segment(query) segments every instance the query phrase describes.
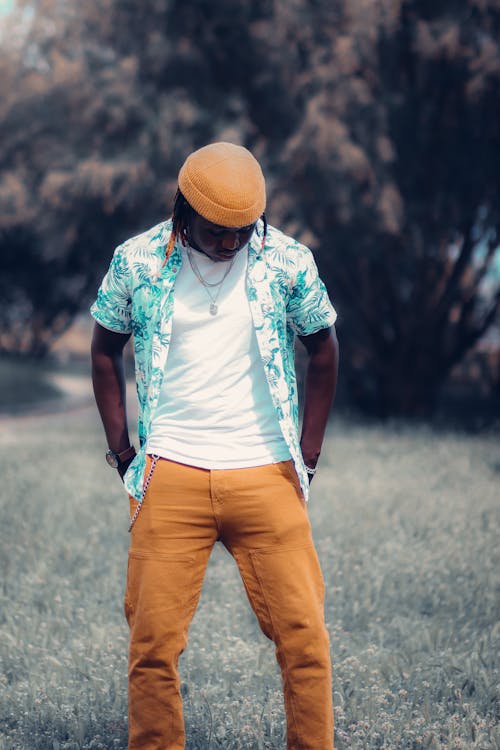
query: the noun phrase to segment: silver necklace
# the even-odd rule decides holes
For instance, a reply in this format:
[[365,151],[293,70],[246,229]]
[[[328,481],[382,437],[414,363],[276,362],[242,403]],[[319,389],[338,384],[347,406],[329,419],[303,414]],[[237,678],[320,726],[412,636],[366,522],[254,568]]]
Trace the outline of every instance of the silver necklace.
[[[236,259],[236,253],[221,280],[214,283],[207,282],[202,276],[197,266],[191,250],[188,246],[187,251],[188,258],[192,269],[199,281],[203,286],[211,301],[209,308],[210,314],[214,316],[218,313],[217,299],[221,290],[222,284],[229,273]],[[214,298],[207,287],[215,287],[219,287]]]

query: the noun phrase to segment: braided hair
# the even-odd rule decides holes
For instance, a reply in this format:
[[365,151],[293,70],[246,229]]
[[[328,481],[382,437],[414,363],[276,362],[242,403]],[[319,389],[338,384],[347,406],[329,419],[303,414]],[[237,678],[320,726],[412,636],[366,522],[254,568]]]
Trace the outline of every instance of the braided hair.
[[[187,233],[188,221],[194,211],[184,197],[181,191],[177,189],[174,200],[172,215],[172,229],[166,249],[165,256],[162,267],[165,265],[173,250],[177,237],[179,237],[183,245],[187,245]],[[263,229],[261,245],[261,252],[264,248],[267,234],[267,221],[265,211],[260,217],[263,222]]]

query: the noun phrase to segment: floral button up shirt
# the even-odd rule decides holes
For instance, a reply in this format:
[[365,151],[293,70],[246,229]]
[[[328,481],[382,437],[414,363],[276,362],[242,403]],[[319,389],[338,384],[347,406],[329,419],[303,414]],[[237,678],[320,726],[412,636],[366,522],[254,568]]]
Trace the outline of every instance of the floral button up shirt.
[[[335,323],[336,315],[309,249],[269,225],[264,250],[260,247],[263,226],[260,220],[248,245],[246,289],[262,361],[262,365],[281,430],[292,456],[305,501],[309,495],[309,483],[299,443],[298,402],[294,355],[294,335],[308,336]],[[176,276],[182,264],[180,245],[176,244],[167,262],[163,267],[166,249],[172,226],[171,219],[125,242],[117,248],[90,312],[100,325],[114,332],[133,335],[137,393],[139,405],[138,429],[140,448],[124,477],[125,489],[141,503],[146,459],[145,446],[159,398],[171,337]]]

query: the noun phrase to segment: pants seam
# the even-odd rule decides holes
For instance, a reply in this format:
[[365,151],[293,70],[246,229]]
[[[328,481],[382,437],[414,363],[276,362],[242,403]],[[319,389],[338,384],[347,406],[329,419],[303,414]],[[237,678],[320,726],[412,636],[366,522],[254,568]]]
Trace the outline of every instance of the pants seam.
[[[254,555],[258,554],[259,550],[254,550],[249,553],[250,560],[257,580],[260,587],[263,599],[267,610],[273,633],[276,633],[276,646],[282,645],[282,641],[279,629],[275,626],[275,622],[266,596],[265,589],[254,562]],[[299,726],[296,715],[295,698],[291,689],[289,695],[295,729],[300,745],[299,750],[304,747],[303,746],[301,735],[299,735]],[[289,676],[289,670],[284,650],[283,651],[283,661],[287,676],[287,680],[290,685]]]
[[195,555],[190,555],[171,553],[163,553],[149,552],[138,550],[129,550],[128,555],[130,559],[141,560],[175,561],[190,562],[195,562]]
[[218,516],[216,510],[217,503],[220,502],[217,496],[217,492],[213,485],[213,477],[212,470],[209,470],[209,484],[210,504],[212,511],[213,516],[218,533],[219,539],[222,534],[222,520]]

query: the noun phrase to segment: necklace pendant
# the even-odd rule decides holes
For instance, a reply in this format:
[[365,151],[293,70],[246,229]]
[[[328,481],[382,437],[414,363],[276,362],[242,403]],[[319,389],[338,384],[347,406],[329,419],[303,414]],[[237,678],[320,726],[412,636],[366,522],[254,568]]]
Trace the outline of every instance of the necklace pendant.
[[218,311],[218,307],[215,303],[211,303],[209,308],[210,314],[214,316],[216,315]]

